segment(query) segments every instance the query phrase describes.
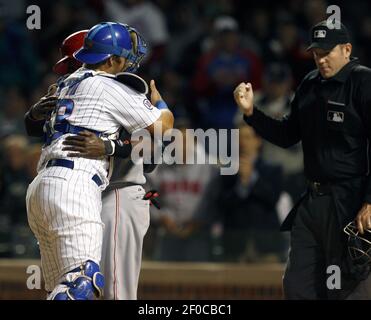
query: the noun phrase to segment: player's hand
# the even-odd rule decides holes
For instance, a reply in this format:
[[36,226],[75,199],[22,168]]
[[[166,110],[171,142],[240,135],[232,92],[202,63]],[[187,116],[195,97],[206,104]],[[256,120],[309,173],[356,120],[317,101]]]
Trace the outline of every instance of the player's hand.
[[234,98],[242,113],[247,116],[251,116],[253,113],[253,91],[251,83],[245,83],[243,82],[238,85],[234,91]]
[[365,202],[360,211],[359,211],[355,220],[358,230],[362,235],[366,229],[371,229],[371,204],[366,203]]
[[152,105],[155,105],[157,101],[162,100],[163,100],[161,95],[157,89],[154,80],[151,80],[150,83],[151,97],[151,101]]
[[58,98],[54,96],[50,96],[48,97],[44,97],[39,100],[36,104],[31,107],[30,112],[31,117],[35,120],[43,120],[47,118],[55,108]]
[[61,150],[70,152],[66,155],[69,157],[82,157],[90,159],[100,159],[106,155],[105,145],[103,140],[99,138],[95,133],[85,130],[76,135],[66,137],[64,141],[62,144],[66,146]]

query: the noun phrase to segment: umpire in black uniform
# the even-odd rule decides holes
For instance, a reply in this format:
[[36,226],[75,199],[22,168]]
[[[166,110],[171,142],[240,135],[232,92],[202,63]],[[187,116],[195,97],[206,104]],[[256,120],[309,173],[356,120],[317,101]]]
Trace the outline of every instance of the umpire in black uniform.
[[[307,74],[297,89],[291,104],[291,111],[289,115],[280,120],[270,118],[253,106],[253,91],[251,83],[242,83],[234,90],[234,98],[244,115],[245,121],[254,127],[258,134],[272,143],[285,148],[302,141],[304,156],[304,169],[308,184],[308,190],[289,214],[281,229],[291,231],[291,249],[283,281],[285,299],[371,299],[371,279],[368,267],[360,268],[352,263],[347,254],[347,245],[343,227],[355,218],[359,232],[363,233],[365,229],[371,229],[371,179],[369,175],[369,141],[371,137],[371,69],[361,66],[356,58],[351,57],[352,47],[346,27],[342,23],[339,28],[330,29],[324,20],[312,28],[311,35],[312,42],[308,49],[312,52],[317,69]],[[327,269],[330,265],[339,266],[341,271],[341,289],[329,289]]]

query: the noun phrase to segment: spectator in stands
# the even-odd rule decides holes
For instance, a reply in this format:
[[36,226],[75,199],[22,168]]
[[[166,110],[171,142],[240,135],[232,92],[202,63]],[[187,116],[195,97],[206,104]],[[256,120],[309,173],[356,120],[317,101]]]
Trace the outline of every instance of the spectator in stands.
[[311,55],[306,50],[307,45],[306,41],[308,37],[306,33],[302,35],[301,31],[291,16],[284,15],[279,17],[275,29],[275,34],[269,44],[271,53],[267,58],[271,61],[279,61],[295,67],[293,71],[293,79],[294,87],[298,85],[302,79],[314,66]]
[[160,70],[162,61],[169,38],[169,34],[164,13],[159,8],[156,4],[151,1],[143,0],[128,0],[124,1],[108,0],[104,2],[106,15],[113,21],[116,21],[128,24],[138,30],[142,34],[149,46],[149,54],[146,58],[146,62],[143,66],[145,71],[150,67],[151,72],[160,75],[159,69]]
[[1,184],[5,186],[1,202],[0,212],[5,215],[9,216],[13,225],[18,224],[27,224],[27,220],[25,202],[26,191],[29,183],[25,167],[27,145],[28,141],[24,136],[18,135],[12,135],[5,138],[1,146],[4,156],[2,182]]
[[358,45],[357,50],[360,54],[360,60],[363,61],[366,66],[370,67],[371,65],[371,50],[370,46],[371,40],[371,17],[367,16],[362,18],[359,31],[354,35],[357,37],[358,41],[357,40]]
[[277,210],[283,192],[282,185],[283,179],[281,167],[266,163],[260,155],[263,140],[257,135],[252,127],[243,124],[239,125],[240,133],[240,165],[238,175],[223,176],[218,197],[218,207],[224,220],[224,252],[226,261],[247,261],[251,262],[274,261],[285,261],[288,242],[279,231],[280,221]]
[[[266,67],[263,82],[263,89],[257,99],[257,103],[266,114],[276,118],[280,118],[289,113],[289,104],[293,96],[292,85],[293,80],[291,70],[289,66],[283,63],[277,62],[273,62]],[[263,141],[262,155],[262,159],[267,162],[281,166],[284,176],[283,188],[288,192],[293,199],[297,199],[306,188],[306,184],[303,173],[303,158],[301,144],[285,149],[280,148],[266,141]]]
[[198,104],[202,118],[202,126],[206,128],[233,128],[233,120],[236,110],[234,102],[232,98],[234,86],[246,78],[260,88],[261,84],[262,68],[260,60],[252,51],[241,47],[240,38],[237,21],[233,18],[229,16],[221,16],[216,19],[214,23],[214,29],[215,35],[213,48],[201,56],[198,61],[193,79],[192,84],[196,97],[195,103]]
[[2,62],[0,65],[0,89],[7,89],[13,87],[20,87],[27,94],[36,84],[38,80],[39,70],[38,71],[39,61],[34,49],[34,45],[31,40],[30,33],[27,33],[24,23],[20,24],[15,21],[9,20],[9,17],[2,16],[5,9],[1,7],[0,14],[0,54]]
[[25,97],[18,88],[12,87],[7,90],[4,101],[4,105],[0,106],[0,137],[9,135],[14,134],[25,134],[25,130],[23,122],[23,116],[25,112],[25,107],[27,104]]
[[[214,207],[215,203],[215,195],[213,191],[219,177],[217,167],[210,164],[160,164],[153,173],[148,176],[150,188],[158,190],[160,194],[161,210],[152,207],[151,213],[154,221],[159,225],[154,246],[154,259],[164,261],[210,261],[210,227],[214,220],[214,216],[217,212]],[[183,160],[186,161],[186,153],[193,153],[198,157],[205,154],[204,148],[200,145],[186,147],[186,140],[190,141],[191,137],[186,130],[189,126],[187,121],[178,118],[176,126],[183,133]]]

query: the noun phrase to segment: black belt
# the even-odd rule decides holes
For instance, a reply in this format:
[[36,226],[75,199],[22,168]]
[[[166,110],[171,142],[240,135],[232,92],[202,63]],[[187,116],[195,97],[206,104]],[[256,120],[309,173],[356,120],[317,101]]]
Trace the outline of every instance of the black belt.
[[[67,168],[72,169],[74,169],[74,161],[65,159],[51,159],[53,160],[49,160],[46,166],[47,167],[58,166]],[[102,185],[103,184],[101,180],[97,174],[96,174],[94,175],[93,175],[92,179],[98,186],[98,187]]]
[[324,195],[331,194],[331,184],[329,183],[322,183],[318,182],[308,181],[308,185],[309,189],[313,195],[320,196]]

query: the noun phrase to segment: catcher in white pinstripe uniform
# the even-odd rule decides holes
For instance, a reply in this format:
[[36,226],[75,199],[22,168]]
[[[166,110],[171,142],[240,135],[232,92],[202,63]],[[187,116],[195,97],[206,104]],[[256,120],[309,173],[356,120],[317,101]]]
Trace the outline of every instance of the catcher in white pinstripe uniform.
[[[160,123],[163,131],[172,127],[173,115],[166,109],[160,110],[152,106],[143,94],[117,81],[113,74],[130,69],[136,63],[128,27],[117,23],[104,23],[93,27],[85,39],[84,48],[75,53],[75,57],[86,63],[84,68],[80,69],[59,83],[57,106],[51,118],[45,126],[47,134],[46,146],[43,150],[39,166],[39,174],[31,184],[27,196],[27,206],[30,226],[39,240],[43,270],[47,291],[52,291],[48,298],[55,299],[90,299],[100,296],[103,286],[103,277],[100,272],[99,265],[102,247],[103,224],[100,218],[101,200],[101,192],[108,183],[107,175],[108,163],[107,157],[96,160],[70,157],[64,147],[63,142],[67,137],[86,131],[99,137],[117,136],[121,126],[131,133],[137,129],[146,128],[153,133],[154,123]],[[152,82],[151,88],[161,97]],[[116,144],[110,142],[105,146],[110,145],[114,148]]]

